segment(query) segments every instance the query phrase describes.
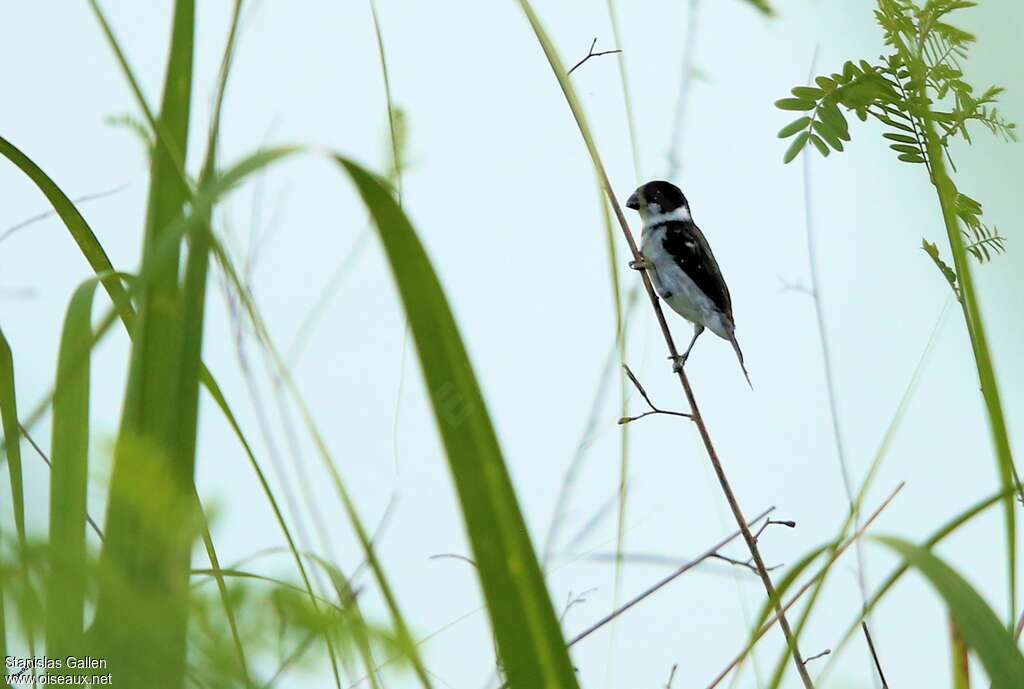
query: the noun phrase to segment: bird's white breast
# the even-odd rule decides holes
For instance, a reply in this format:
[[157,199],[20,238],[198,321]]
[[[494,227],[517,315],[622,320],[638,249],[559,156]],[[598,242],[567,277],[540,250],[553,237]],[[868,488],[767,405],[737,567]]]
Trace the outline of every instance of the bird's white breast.
[[658,294],[674,311],[693,324],[707,327],[721,337],[728,339],[733,328],[727,317],[717,308],[713,302],[676,263],[676,258],[666,251],[663,243],[666,230],[664,225],[645,226],[642,232],[641,254],[653,267],[650,272],[653,283]]

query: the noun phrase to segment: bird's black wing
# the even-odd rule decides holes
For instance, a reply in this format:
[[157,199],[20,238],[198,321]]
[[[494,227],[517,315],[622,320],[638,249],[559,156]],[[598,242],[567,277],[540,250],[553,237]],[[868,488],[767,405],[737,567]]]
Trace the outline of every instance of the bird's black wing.
[[731,299],[727,286],[707,241],[698,227],[693,222],[673,221],[665,224],[665,233],[663,241],[663,249],[674,258],[676,263],[690,278],[700,290],[710,298],[717,308],[732,320]]

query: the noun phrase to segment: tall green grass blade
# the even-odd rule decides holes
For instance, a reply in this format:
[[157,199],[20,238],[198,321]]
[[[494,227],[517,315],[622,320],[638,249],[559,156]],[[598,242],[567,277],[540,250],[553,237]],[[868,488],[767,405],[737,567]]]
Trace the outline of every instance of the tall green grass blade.
[[84,654],[83,630],[86,585],[86,525],[91,373],[90,352],[93,337],[91,319],[94,294],[99,278],[93,276],[76,289],[68,307],[61,339],[53,404],[51,457],[49,530],[50,568],[47,585],[45,630],[48,656],[58,658]]
[[997,469],[1002,487],[1006,493],[1004,500],[1009,597],[1008,628],[1012,629],[1017,616],[1017,569],[1016,508],[1013,489],[1024,496],[1015,467],[1008,434],[1008,430],[977,293],[974,284],[957,210],[958,193],[946,170],[945,154],[933,118],[925,119],[925,138],[932,169],[932,176],[937,193],[961,289],[963,309],[996,455]]
[[[135,329],[125,404],[115,454],[101,560],[102,572],[94,633],[96,644],[117,671],[117,685],[173,689],[181,686],[185,676],[185,640],[187,628],[187,597],[191,542],[195,532],[193,489],[195,426],[188,400],[190,381],[198,379],[202,318],[195,305],[206,285],[187,290],[187,301],[183,301],[179,279],[180,242],[174,242],[164,256],[155,256],[159,238],[184,212],[189,189],[177,170],[186,153],[190,118],[195,8],[193,0],[176,0],[161,108],[156,130],[166,145],[153,150],[142,265],[151,278],[140,286],[139,317]],[[188,273],[193,272],[191,251]]]
[[8,341],[0,328],[0,415],[4,437],[5,456],[7,461],[11,488],[13,517],[15,522],[19,545],[24,548],[26,542],[24,489],[20,447],[20,430],[17,409],[13,357]]
[[339,159],[373,216],[407,314],[458,495],[509,686],[518,689],[534,688],[565,689],[578,686],[566,648],[485,404],[448,303],[429,260],[410,223],[382,182],[351,161]]
[[[24,500],[24,491],[20,449],[20,428],[17,414],[16,393],[12,352],[1,328],[0,331],[0,421],[3,431],[4,455],[8,465],[11,489],[13,513],[17,531],[19,547],[23,552],[26,546]],[[6,659],[8,653],[3,582],[0,582],[0,650]]]
[[978,593],[954,570],[929,550],[894,537],[877,537],[878,541],[901,555],[907,564],[914,567],[925,576],[945,602],[964,641],[976,654],[986,670],[994,689],[1012,689],[1024,686],[1024,659],[1012,636],[1001,624],[997,616]]

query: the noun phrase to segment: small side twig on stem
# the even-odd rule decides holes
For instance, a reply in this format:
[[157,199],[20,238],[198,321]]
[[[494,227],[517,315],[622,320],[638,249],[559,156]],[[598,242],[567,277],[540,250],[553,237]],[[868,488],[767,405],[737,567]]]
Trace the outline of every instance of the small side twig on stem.
[[670,673],[669,677],[663,689],[671,689],[674,678],[677,670],[678,664],[673,664]]
[[768,519],[753,536],[754,540],[757,541],[765,530],[772,525],[781,525],[792,529],[796,527],[796,522],[792,520],[774,520]]
[[687,413],[673,411],[663,410],[655,406],[651,401],[645,390],[631,370],[625,363],[622,366],[630,380],[637,389],[651,410],[636,416],[626,417],[622,417],[618,420],[618,424],[621,425],[635,421],[650,415],[659,414],[683,417],[692,420],[692,415]]
[[568,613],[574,606],[588,602],[586,596],[598,590],[597,588],[590,588],[574,596],[570,590],[568,595],[566,604],[559,618],[560,623],[564,621]]
[[[728,563],[732,565],[749,569],[755,574],[759,574],[758,570],[753,564],[751,559],[743,561],[723,555],[719,553],[715,553],[710,557]],[[782,564],[766,567],[767,571],[773,571],[783,566]]]
[[611,54],[621,53],[622,49],[616,49],[604,51],[594,52],[594,48],[596,45],[598,39],[595,37],[592,42],[587,55],[573,66],[572,68],[568,70],[567,74],[571,75],[575,70],[581,66],[591,58]]
[[819,653],[804,659],[804,665],[806,665],[812,661],[831,654],[831,649],[826,649]]

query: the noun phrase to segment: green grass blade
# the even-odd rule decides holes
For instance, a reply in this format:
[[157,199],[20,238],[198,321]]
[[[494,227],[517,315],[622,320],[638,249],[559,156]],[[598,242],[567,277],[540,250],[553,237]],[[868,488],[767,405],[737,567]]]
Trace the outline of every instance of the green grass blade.
[[404,304],[459,498],[505,672],[513,689],[528,688],[568,689],[578,686],[559,626],[481,393],[448,303],[428,258],[406,216],[381,181],[352,162],[338,158],[372,214]]
[[964,641],[976,654],[984,667],[995,689],[1008,689],[1024,686],[1024,659],[1012,636],[1001,624],[997,616],[978,593],[952,568],[928,550],[894,537],[876,537],[878,541],[901,555],[907,564],[914,567],[925,576],[945,602]]
[[60,658],[83,652],[83,628],[86,582],[86,523],[90,406],[91,350],[93,338],[91,319],[94,294],[99,278],[87,279],[74,293],[67,310],[61,339],[53,404],[50,491],[50,569],[47,585],[45,630],[48,656]]
[[[185,603],[195,522],[192,495],[194,464],[194,422],[191,438],[187,432],[189,411],[185,396],[189,378],[198,379],[198,361],[186,368],[184,358],[198,350],[202,319],[186,311],[178,279],[180,243],[176,240],[166,254],[157,257],[156,248],[163,233],[183,215],[190,191],[178,171],[187,149],[191,104],[195,1],[176,0],[162,101],[156,129],[165,145],[153,149],[142,268],[151,276],[141,287],[124,410],[116,448],[101,561],[102,572],[94,633],[99,648],[117,672],[120,686],[181,687],[185,674],[185,642],[188,607]],[[204,290],[192,290],[189,294],[193,299]],[[156,625],[142,613],[160,620]]]
[[[8,466],[10,479],[13,511],[17,532],[19,549],[24,553],[26,549],[24,490],[20,448],[21,435],[17,410],[13,360],[13,356],[8,342],[0,328],[0,426],[2,424],[4,452],[0,460],[5,456]],[[7,653],[6,625],[3,587],[0,581],[0,652]],[[30,650],[34,654],[32,638],[29,642]]]
[[13,357],[8,341],[0,328],[0,417],[3,429],[5,453],[8,466],[11,488],[13,514],[20,546],[25,547],[25,511],[23,477],[20,449],[20,431],[17,410]]
[[958,193],[947,172],[943,149],[933,120],[929,118],[925,120],[927,149],[932,166],[932,176],[937,192],[961,290],[963,310],[971,344],[996,456],[999,479],[1006,494],[1004,502],[1009,599],[1008,628],[1012,629],[1017,615],[1016,581],[1017,577],[1016,507],[1012,488],[1024,495],[1017,476],[1008,434],[1008,427],[1004,413],[983,319],[957,212]]

